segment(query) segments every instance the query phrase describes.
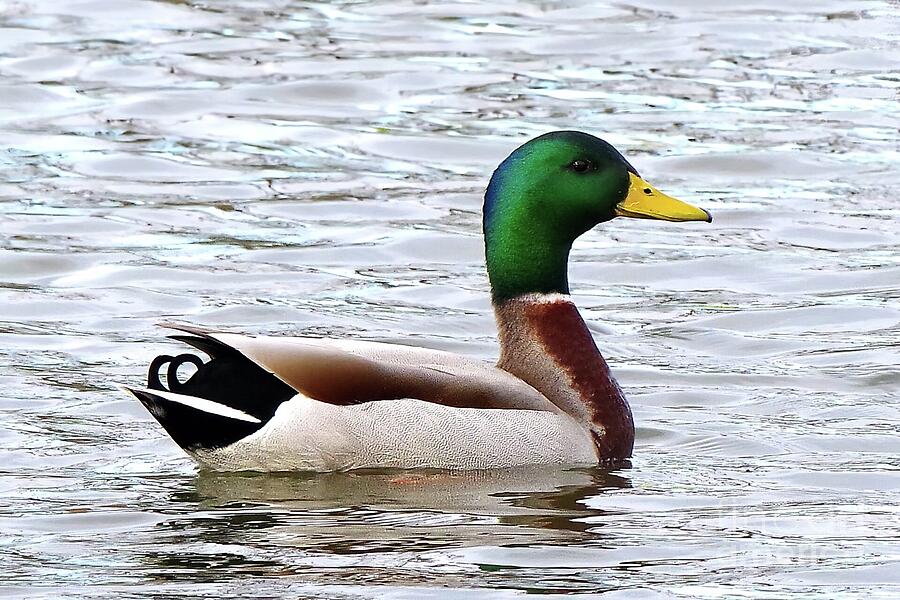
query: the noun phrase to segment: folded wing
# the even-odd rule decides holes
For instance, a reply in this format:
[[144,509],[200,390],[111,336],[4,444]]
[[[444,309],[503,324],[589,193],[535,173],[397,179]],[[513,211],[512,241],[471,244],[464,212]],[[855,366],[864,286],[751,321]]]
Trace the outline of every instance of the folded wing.
[[179,325],[164,325],[191,335],[171,337],[188,343],[215,358],[220,355],[241,355],[294,390],[312,399],[336,405],[350,405],[380,400],[415,399],[454,407],[540,410],[561,413],[548,399],[526,383],[495,366],[446,352],[397,344],[298,337],[252,336],[216,332]]

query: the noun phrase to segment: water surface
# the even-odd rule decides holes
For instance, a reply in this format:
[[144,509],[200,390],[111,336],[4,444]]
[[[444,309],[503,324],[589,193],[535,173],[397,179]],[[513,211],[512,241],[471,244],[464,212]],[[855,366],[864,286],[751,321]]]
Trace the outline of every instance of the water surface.
[[[708,2],[657,0],[546,3],[22,1],[0,4],[0,383],[0,562],[5,566],[0,595],[12,598],[511,598],[531,594],[666,598],[897,597],[900,593],[900,441],[900,336],[898,26],[894,1]],[[665,191],[712,210],[713,225],[616,220],[585,235],[573,252],[572,291],[632,403],[638,428],[633,468],[616,471],[525,469],[494,473],[359,473],[312,476],[217,475],[199,472],[139,405],[115,389],[118,383],[138,385],[152,356],[175,348],[153,324],[169,319],[259,333],[337,335],[411,343],[492,359],[497,355],[480,239],[481,192],[495,164],[524,139],[560,127],[598,133],[623,150],[646,178]]]

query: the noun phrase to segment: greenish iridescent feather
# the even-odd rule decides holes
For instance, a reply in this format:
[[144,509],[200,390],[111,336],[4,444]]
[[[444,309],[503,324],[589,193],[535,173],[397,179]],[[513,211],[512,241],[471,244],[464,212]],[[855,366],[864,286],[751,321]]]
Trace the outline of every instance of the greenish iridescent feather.
[[568,255],[575,239],[597,224],[613,218],[616,205],[625,198],[629,187],[629,172],[637,173],[620,153],[605,141],[582,132],[560,131],[540,136],[520,147],[502,162],[493,175],[486,192],[483,212],[487,267],[495,303],[528,293],[568,293],[567,268]]

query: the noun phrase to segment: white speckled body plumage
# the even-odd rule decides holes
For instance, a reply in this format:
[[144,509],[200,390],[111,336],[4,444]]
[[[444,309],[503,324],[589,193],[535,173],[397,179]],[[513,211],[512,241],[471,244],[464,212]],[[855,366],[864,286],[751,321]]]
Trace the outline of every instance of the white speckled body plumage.
[[271,421],[254,434],[223,448],[197,450],[194,457],[208,467],[218,470],[301,471],[334,471],[367,468],[407,468],[486,469],[538,464],[592,465],[597,463],[595,447],[586,428],[567,415],[533,410],[456,408],[418,400],[383,400],[348,406],[338,406],[316,401],[299,394],[279,407]]

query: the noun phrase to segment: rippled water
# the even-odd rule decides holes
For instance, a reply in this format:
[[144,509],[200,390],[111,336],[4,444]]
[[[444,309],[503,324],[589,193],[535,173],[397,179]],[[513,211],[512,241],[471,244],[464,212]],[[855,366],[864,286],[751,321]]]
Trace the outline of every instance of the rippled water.
[[[900,596],[900,391],[900,243],[897,1],[748,1],[737,3],[661,0],[544,3],[57,1],[26,0],[0,3],[0,449],[1,595],[14,598],[249,597],[340,598],[511,598],[526,593],[672,598],[804,596],[890,598]],[[249,476],[200,473],[138,404],[117,391],[116,383],[139,384],[149,358],[170,347],[154,323],[173,319],[252,332],[322,334],[402,341],[492,358],[497,354],[480,242],[480,194],[496,161],[528,137],[559,127],[596,132],[621,148],[652,183],[714,211],[713,225],[616,220],[578,242],[571,271],[574,294],[632,402],[639,430],[633,468],[618,471],[529,469],[494,473],[360,473],[317,476]]]

